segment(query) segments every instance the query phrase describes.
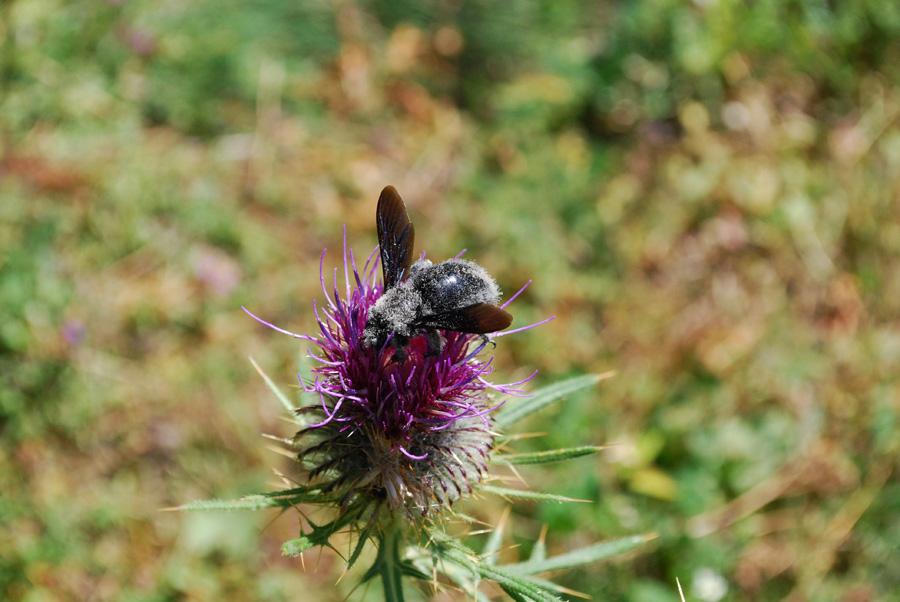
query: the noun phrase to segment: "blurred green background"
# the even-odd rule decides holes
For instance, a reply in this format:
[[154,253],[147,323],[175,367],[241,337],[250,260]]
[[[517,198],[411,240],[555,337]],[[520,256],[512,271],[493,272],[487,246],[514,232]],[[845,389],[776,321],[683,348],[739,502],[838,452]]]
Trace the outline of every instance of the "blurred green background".
[[[439,260],[467,247],[510,294],[532,277],[535,282],[512,307],[518,326],[556,314],[549,325],[503,339],[497,347],[497,380],[514,381],[539,368],[537,386],[571,374],[617,370],[616,377],[525,425],[546,435],[515,443],[517,451],[575,444],[617,445],[594,458],[522,473],[532,487],[594,501],[590,504],[516,506],[508,555],[527,549],[547,524],[550,553],[624,534],[656,532],[660,537],[625,559],[559,575],[560,583],[601,600],[676,601],[678,577],[689,600],[814,600],[852,602],[900,599],[900,482],[895,471],[900,443],[900,4],[892,0],[711,0],[646,2],[290,0],[4,0],[0,10],[0,598],[15,600],[344,600],[362,574],[354,571],[335,586],[343,561],[332,552],[282,559],[279,544],[299,534],[296,514],[178,514],[159,510],[199,498],[236,496],[279,486],[270,469],[292,470],[259,433],[289,436],[292,428],[246,359],[249,354],[276,380],[292,387],[303,347],[245,317],[239,305],[296,332],[312,331],[320,249],[327,247],[326,271],[338,265],[342,223],[358,256],[375,247],[374,204],[383,185],[395,184],[409,205],[421,248]],[[488,499],[467,511],[496,522],[505,503]],[[439,600],[466,599],[450,591]]]

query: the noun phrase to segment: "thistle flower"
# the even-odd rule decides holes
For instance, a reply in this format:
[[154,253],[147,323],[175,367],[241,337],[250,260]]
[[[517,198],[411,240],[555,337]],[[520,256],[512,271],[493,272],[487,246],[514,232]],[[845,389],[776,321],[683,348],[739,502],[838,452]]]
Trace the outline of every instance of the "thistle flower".
[[307,425],[290,442],[300,462],[308,471],[309,482],[317,484],[323,494],[333,496],[342,510],[352,503],[372,521],[385,512],[415,520],[443,510],[473,490],[486,476],[490,453],[493,448],[492,412],[504,404],[495,395],[522,395],[517,383],[499,385],[490,382],[493,361],[479,356],[489,342],[487,337],[451,331],[441,332],[444,343],[435,354],[422,336],[409,341],[403,361],[397,361],[389,345],[375,350],[363,344],[363,332],[370,310],[384,290],[378,279],[378,262],[373,251],[360,274],[351,251],[349,257],[344,240],[344,292],[339,291],[335,269],[332,290],[328,292],[324,271],[324,251],[320,265],[320,279],[328,304],[323,308],[313,305],[319,328],[318,336],[292,334],[254,317],[271,328],[311,342],[314,348],[307,353],[317,364],[312,382],[300,382],[305,392],[315,397],[318,402],[295,410]]
[[[396,353],[388,342],[379,348],[365,343],[364,330],[372,307],[384,292],[374,251],[359,271],[344,234],[343,287],[338,286],[338,270],[334,270],[330,290],[326,283],[323,251],[319,276],[327,302],[323,307],[312,304],[319,330],[316,335],[296,334],[273,325],[245,311],[267,327],[310,343],[309,356],[315,363],[310,379],[300,379],[302,389],[313,402],[297,409],[264,372],[259,372],[301,428],[292,439],[277,439],[286,445],[306,472],[306,481],[295,487],[229,501],[211,500],[182,505],[185,510],[286,509],[308,504],[335,508],[334,518],[321,525],[308,520],[308,531],[282,545],[285,555],[297,555],[314,546],[330,546],[331,535],[348,528],[357,534],[355,548],[347,559],[347,570],[355,564],[368,540],[375,539],[379,553],[361,581],[380,577],[387,602],[403,601],[403,579],[429,580],[436,588],[449,582],[478,600],[481,582],[492,581],[516,600],[559,602],[556,585],[535,575],[605,559],[632,549],[647,540],[648,536],[629,537],[546,558],[542,541],[535,545],[530,560],[498,566],[495,556],[502,542],[503,524],[497,526],[480,556],[445,531],[442,520],[453,503],[475,491],[540,501],[574,501],[559,495],[488,485],[489,467],[568,460],[600,451],[600,447],[586,446],[528,454],[496,454],[497,432],[542,408],[611,375],[585,375],[552,385],[528,396],[518,387],[535,376],[508,385],[491,382],[493,360],[482,355],[491,339],[526,330],[554,318],[488,337],[447,330],[402,340],[403,353]],[[528,397],[509,409],[501,408],[509,396]],[[506,308],[530,282],[501,306]]]

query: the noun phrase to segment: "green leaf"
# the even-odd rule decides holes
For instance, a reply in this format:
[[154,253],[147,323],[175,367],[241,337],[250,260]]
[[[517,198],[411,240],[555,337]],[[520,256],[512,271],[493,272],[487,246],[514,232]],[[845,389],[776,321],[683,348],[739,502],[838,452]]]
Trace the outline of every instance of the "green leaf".
[[432,579],[432,575],[427,574],[411,563],[407,561],[401,561],[400,567],[402,574],[415,579],[429,581]]
[[475,571],[466,566],[462,566],[458,563],[450,561],[444,562],[442,557],[439,553],[433,555],[440,559],[440,570],[443,575],[458,586],[461,590],[477,602],[492,602],[489,597],[477,588],[480,577]]
[[541,536],[535,543],[529,558],[529,562],[534,563],[544,562],[546,559],[546,546],[545,542],[546,526],[542,532]]
[[518,575],[533,575],[542,572],[570,568],[611,558],[628,551],[654,538],[656,535],[631,536],[597,544],[552,557],[538,562],[530,561],[506,565],[501,568],[510,573]]
[[536,392],[530,397],[522,400],[515,404],[511,404],[508,409],[497,412],[496,419],[498,426],[505,428],[546,406],[551,404],[566,396],[594,385],[602,380],[613,376],[613,371],[602,374],[592,374],[575,377],[546,387]]
[[290,540],[282,545],[282,553],[287,556],[295,556],[312,547],[319,546],[330,546],[329,540],[332,535],[359,517],[360,511],[365,507],[358,504],[351,504],[345,511],[330,522],[323,525],[317,525],[309,521],[312,530],[309,534]]
[[505,587],[501,585],[501,589],[515,601],[513,602],[532,602],[532,599],[510,588]]
[[476,518],[461,512],[454,510],[453,512],[453,516],[458,519],[464,522],[471,524],[478,524],[480,521]]
[[289,556],[291,557],[300,555],[304,551],[317,545],[317,543],[307,536],[301,536],[301,537],[290,540],[282,544],[281,548],[283,556]]
[[453,537],[444,532],[437,530],[431,530],[431,539],[441,547],[453,551],[463,554],[469,561],[462,566],[474,570],[474,560],[480,558],[476,553]]
[[497,561],[497,554],[502,544],[503,534],[505,525],[509,512],[508,506],[499,522],[490,535],[483,549],[481,556],[490,565],[495,565]]
[[522,576],[522,579],[531,584],[551,592],[562,592],[566,590],[564,587],[549,580],[533,576]]
[[560,602],[560,599],[552,595],[539,586],[529,582],[527,578],[509,573],[500,568],[492,567],[470,549],[445,533],[434,531],[432,535],[432,539],[437,547],[440,548],[440,556],[445,561],[454,563],[464,568],[475,572],[483,578],[488,579],[495,582],[508,593],[512,592],[526,597],[519,599],[537,602]]
[[243,498],[232,500],[217,500],[219,499],[197,501],[185,504],[177,507],[178,510],[199,511],[222,511],[245,510],[256,510],[273,507],[287,507],[291,505],[284,500],[277,498],[268,498],[261,495],[252,495]]
[[540,501],[565,502],[586,502],[589,500],[580,500],[559,495],[532,491],[498,487],[486,485],[481,485],[478,491],[500,495],[504,497],[511,498],[526,499]]
[[560,602],[559,598],[533,583],[516,575],[506,572],[500,568],[492,567],[482,563],[478,565],[479,572],[484,578],[489,579],[495,582],[508,593],[512,591],[522,594],[537,602]]
[[359,557],[371,533],[372,529],[364,529],[360,534],[355,548],[348,561],[347,570],[351,569]]
[[281,391],[274,382],[258,365],[252,357],[248,359],[260,375],[264,380],[267,386],[275,395],[289,414],[297,420],[296,408],[287,396],[281,392]]
[[329,500],[328,496],[323,495],[317,488],[299,487],[292,489],[251,495],[233,500],[205,500],[192,502],[176,507],[175,510],[205,511],[256,510],[273,507],[289,508],[302,503],[321,503]]
[[536,464],[566,460],[593,454],[605,449],[605,447],[599,446],[580,446],[582,447],[568,448],[541,452],[517,454],[502,455],[494,457],[492,461],[495,464],[517,465],[530,464]]

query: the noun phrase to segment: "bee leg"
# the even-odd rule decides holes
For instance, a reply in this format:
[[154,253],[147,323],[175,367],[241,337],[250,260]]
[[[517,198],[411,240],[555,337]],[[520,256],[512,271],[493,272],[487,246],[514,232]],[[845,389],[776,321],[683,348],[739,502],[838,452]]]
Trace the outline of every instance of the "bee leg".
[[399,363],[401,363],[406,360],[407,355],[405,349],[409,344],[409,338],[395,333],[391,342],[394,346],[394,352],[392,356],[392,361]]
[[435,329],[427,329],[425,332],[427,347],[426,356],[437,356],[442,351],[444,342],[439,332]]
[[493,348],[496,348],[496,342],[489,337],[485,334],[481,334],[480,337],[485,344],[489,343],[492,344]]

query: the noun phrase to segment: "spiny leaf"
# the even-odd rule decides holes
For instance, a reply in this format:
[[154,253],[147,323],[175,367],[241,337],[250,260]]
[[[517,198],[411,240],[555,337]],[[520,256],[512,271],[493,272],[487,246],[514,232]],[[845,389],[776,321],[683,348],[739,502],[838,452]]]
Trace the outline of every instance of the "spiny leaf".
[[531,553],[529,557],[529,562],[535,563],[542,562],[546,559],[546,546],[545,539],[547,530],[547,526],[545,524],[540,536],[533,546]]
[[430,532],[432,541],[445,548],[459,552],[473,559],[479,558],[475,552],[463,544],[455,538],[440,530],[435,529]]
[[551,592],[556,592],[561,594],[565,594],[582,598],[590,599],[589,595],[573,590],[567,588],[549,580],[533,576],[521,577],[526,581],[536,586]]
[[359,535],[356,546],[348,561],[347,570],[351,569],[359,557],[371,533],[372,529],[368,528],[363,530]]
[[505,587],[501,586],[504,592],[512,598],[514,602],[532,602],[532,599],[510,588]]
[[401,561],[400,567],[402,574],[415,579],[426,581],[431,581],[432,576],[422,571],[411,563],[407,561]]
[[507,518],[511,510],[511,506],[508,505],[497,525],[491,533],[484,547],[481,555],[489,565],[495,565],[497,562],[497,553],[502,545],[503,533]]
[[252,495],[243,498],[231,500],[221,500],[217,499],[196,501],[179,506],[175,509],[179,510],[196,511],[222,511],[245,510],[256,510],[274,507],[289,507],[291,504],[284,499],[276,498],[269,498],[258,495]]
[[[473,571],[454,562],[444,562],[440,560],[440,572],[447,578],[454,583],[472,599],[476,602],[491,602],[490,598],[477,588],[480,577]],[[435,558],[441,558],[438,553]]]
[[531,583],[517,575],[511,574],[501,569],[481,563],[478,566],[479,573],[483,577],[491,580],[495,582],[508,592],[511,590],[520,593],[537,602],[560,602],[560,598],[553,595],[535,584]]
[[567,591],[572,592],[562,586],[548,580],[532,576],[522,576],[522,579],[538,587],[554,592],[560,592]]
[[246,496],[242,498],[231,500],[204,500],[188,503],[174,508],[178,510],[199,511],[212,511],[255,510],[274,507],[288,508],[301,503],[321,503],[328,500],[319,490],[305,487],[301,487],[293,489]]
[[281,548],[283,556],[289,556],[291,557],[300,555],[304,551],[317,545],[313,540],[306,536],[301,536],[301,537],[290,540],[282,544]]
[[258,365],[252,357],[248,357],[251,363],[263,379],[268,387],[275,395],[289,414],[296,417],[296,408],[286,395],[284,395],[274,382]]
[[497,487],[488,485],[480,485],[479,491],[503,496],[508,498],[531,499],[529,500],[560,502],[585,502],[588,500],[580,500],[559,495],[553,494],[508,488]]
[[568,448],[541,452],[503,455],[493,458],[493,464],[521,465],[524,464],[535,464],[567,460],[599,452],[606,448],[599,446],[580,446],[582,447]]
[[501,411],[497,412],[496,419],[498,426],[505,428],[546,406],[568,395],[591,386],[614,375],[614,371],[601,374],[594,374],[579,376],[551,385],[539,390],[530,397]]
[[358,518],[360,506],[351,504],[346,511],[330,522],[322,525],[317,525],[308,520],[312,531],[300,537],[290,540],[282,545],[282,553],[286,556],[295,556],[312,547],[319,546],[330,546],[329,541],[330,537],[345,526]]
[[507,572],[518,575],[533,575],[542,572],[570,568],[607,559],[619,555],[636,547],[655,537],[655,535],[637,535],[600,543],[559,555],[537,562],[530,561],[506,565],[502,567]]
[[476,518],[461,512],[454,510],[452,515],[456,518],[459,519],[463,522],[471,524],[476,524],[480,521]]
[[444,561],[451,562],[469,570],[472,570],[484,578],[495,582],[508,592],[514,592],[525,598],[518,598],[525,600],[529,599],[535,602],[560,602],[560,599],[552,595],[536,584],[529,583],[526,577],[512,574],[487,564],[473,551],[446,534],[436,531],[431,534],[436,546],[440,547],[440,555]]

